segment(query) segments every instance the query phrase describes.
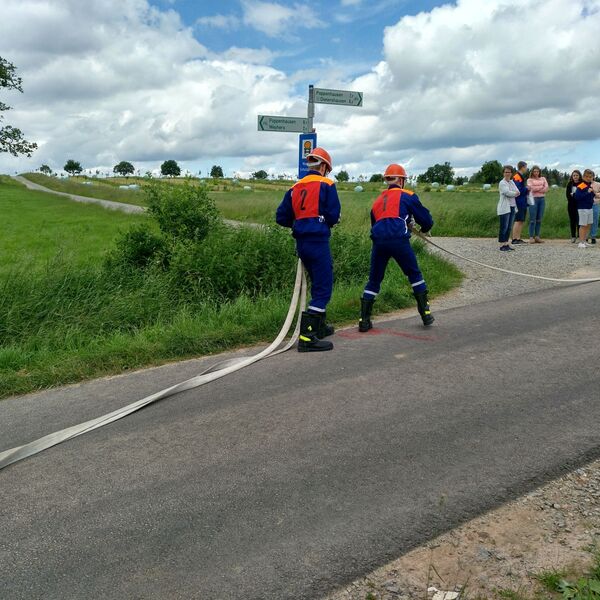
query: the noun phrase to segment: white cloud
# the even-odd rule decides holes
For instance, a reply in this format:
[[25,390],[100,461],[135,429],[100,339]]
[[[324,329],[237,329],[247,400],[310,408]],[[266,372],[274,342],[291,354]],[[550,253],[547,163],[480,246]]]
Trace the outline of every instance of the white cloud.
[[314,11],[305,4],[295,4],[291,6],[286,6],[278,3],[259,0],[242,0],[243,20],[245,24],[271,37],[279,37],[286,36],[292,38],[297,38],[295,33],[298,28],[312,29],[326,27],[325,23],[316,16]]
[[31,160],[13,158],[0,154],[0,172],[45,163],[59,169],[70,156],[88,167],[116,164],[121,159],[146,165],[170,158],[184,161],[214,160],[218,157],[279,154],[283,148],[274,144],[272,135],[258,135],[256,121],[258,112],[273,114],[302,111],[284,74],[264,64],[276,55],[268,49],[231,48],[219,56],[206,50],[182,24],[176,12],[160,12],[141,0],[96,0],[85,3],[85,11],[77,1],[5,0],[0,28],[0,55],[14,63],[23,79],[24,93],[10,100],[15,109],[8,113],[10,123],[21,128],[28,139],[37,141],[40,147]]
[[240,19],[234,15],[225,15],[217,14],[217,15],[202,17],[196,20],[197,25],[217,28],[222,29],[237,29],[240,25]]
[[[115,165],[119,160],[131,160],[144,171],[168,158],[205,166],[202,161],[230,163],[234,169],[293,171],[298,139],[293,134],[257,133],[257,114],[306,115],[306,81],[321,87],[364,91],[363,108],[317,105],[315,120],[320,143],[331,150],[335,164],[364,173],[378,172],[391,161],[404,162],[415,171],[448,159],[456,168],[478,168],[485,159],[513,160],[536,158],[541,162],[559,162],[566,168],[598,151],[600,74],[600,0],[487,0],[485,12],[479,0],[465,0],[400,20],[382,32],[383,60],[375,66],[328,61],[310,63],[310,69],[287,73],[269,66],[280,54],[266,44],[261,49],[234,47],[220,53],[211,52],[198,41],[173,10],[161,11],[141,0],[3,0],[3,17],[0,21],[0,54],[16,65],[26,93],[3,97],[14,108],[6,118],[41,146],[30,161],[0,154],[0,172],[48,164],[57,169],[70,157],[90,167]],[[303,6],[244,0],[244,22],[272,36],[297,31],[298,23],[319,28],[324,24]],[[356,78],[357,65],[365,74]]]
[[[527,150],[600,138],[600,115],[597,110],[597,99],[600,95],[600,45],[596,34],[600,29],[600,0],[488,0],[484,11],[479,0],[460,0],[454,5],[446,5],[430,12],[404,18],[384,31],[384,60],[369,73],[348,84],[351,88],[365,92],[363,116],[341,114],[340,109],[323,111],[329,124],[328,133],[336,138],[340,148],[347,146],[382,151],[391,159],[399,154],[436,155],[438,160],[472,161],[473,166],[479,164],[483,154],[502,158],[511,146]],[[342,159],[352,153],[342,150]]]

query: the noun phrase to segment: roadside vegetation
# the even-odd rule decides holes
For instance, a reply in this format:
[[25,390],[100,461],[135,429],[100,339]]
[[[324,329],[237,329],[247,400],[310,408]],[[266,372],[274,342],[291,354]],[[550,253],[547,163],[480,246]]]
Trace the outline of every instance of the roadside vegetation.
[[[91,205],[77,204],[59,196],[30,191],[8,178],[0,178],[0,255],[5,259],[0,265],[0,397],[172,360],[195,356],[272,339],[281,326],[289,303],[296,264],[293,241],[288,231],[278,227],[232,228],[222,224],[213,199],[204,186],[163,184],[156,182],[145,190],[145,202],[149,207],[149,216],[120,214]],[[355,321],[359,310],[359,297],[368,274],[370,243],[367,230],[359,231],[343,224],[333,233],[332,248],[335,259],[336,286],[329,314],[337,323]],[[459,271],[433,255],[429,255],[419,241],[414,244],[433,296],[456,286],[461,278]],[[395,265],[390,271],[377,304],[380,312],[414,305],[410,287]]]
[[519,589],[498,589],[492,598],[479,596],[470,596],[467,592],[462,596],[465,600],[600,600],[600,550],[592,548],[593,562],[588,572],[581,573],[568,569],[558,569],[547,571],[533,575],[533,579],[537,581],[537,588],[533,591],[523,591]]

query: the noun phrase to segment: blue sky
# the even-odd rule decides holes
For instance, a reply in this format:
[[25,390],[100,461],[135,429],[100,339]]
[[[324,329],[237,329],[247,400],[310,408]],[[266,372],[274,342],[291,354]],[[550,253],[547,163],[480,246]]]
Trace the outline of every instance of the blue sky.
[[[382,31],[386,25],[397,23],[403,16],[416,14],[450,2],[432,1],[385,0],[370,2],[343,2],[335,1],[317,3],[286,2],[281,4],[288,8],[299,6],[309,7],[315,16],[321,22],[318,26],[310,21],[303,27],[301,13],[295,23],[284,27],[285,33],[279,34],[275,29],[270,35],[244,23],[244,4],[238,0],[224,0],[218,3],[202,2],[191,0],[161,0],[152,3],[162,9],[173,9],[179,14],[185,24],[193,28],[194,34],[200,42],[214,52],[225,52],[229,47],[267,48],[276,54],[271,65],[289,74],[302,69],[309,69],[316,60],[345,65],[349,75],[358,75],[370,69],[373,64],[382,59]],[[224,22],[223,27],[213,24],[220,19]],[[314,9],[320,6],[325,8],[321,11]]]
[[173,158],[192,173],[205,172],[214,164],[221,164],[228,175],[246,175],[263,168],[273,175],[296,173],[298,140],[295,134],[257,132],[258,114],[306,116],[307,85],[364,92],[363,108],[317,105],[315,121],[320,143],[332,153],[335,171],[343,168],[355,177],[380,172],[391,162],[401,162],[415,175],[435,163],[449,161],[460,175],[473,173],[487,160],[515,163],[520,159],[565,170],[590,166],[600,171],[600,43],[600,0],[456,0],[452,2],[385,0],[336,0],[318,3],[274,0],[224,0],[217,2],[169,0],[2,0],[3,17],[0,21],[0,54],[18,66],[25,94],[10,93],[0,99],[14,107],[6,117],[40,145],[32,160],[0,154],[0,172],[24,171],[48,164],[59,171],[69,157],[80,161],[86,168],[108,173],[121,160],[131,161],[140,172],[157,171],[162,161]]

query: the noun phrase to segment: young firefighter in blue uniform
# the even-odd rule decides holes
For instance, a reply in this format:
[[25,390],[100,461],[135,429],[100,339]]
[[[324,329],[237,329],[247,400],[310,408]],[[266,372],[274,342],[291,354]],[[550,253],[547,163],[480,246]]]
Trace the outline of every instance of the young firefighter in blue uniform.
[[527,203],[528,189],[526,185],[525,179],[527,171],[527,163],[524,161],[519,161],[517,165],[517,171],[512,178],[519,192],[519,196],[515,197],[516,205],[516,211],[513,229],[512,230],[512,245],[525,244],[521,237],[523,226],[526,219],[528,207]]
[[427,233],[433,226],[433,220],[430,213],[421,203],[416,194],[403,188],[406,178],[406,171],[400,164],[390,164],[383,175],[388,187],[375,201],[371,211],[371,238],[373,242],[369,280],[364,290],[361,300],[361,314],[359,322],[359,332],[366,332],[372,328],[371,315],[374,302],[380,288],[388,262],[392,258],[396,261],[411,283],[416,300],[419,313],[425,326],[431,325],[434,320],[428,304],[426,285],[409,240],[412,218],[420,225],[422,232]]
[[327,351],[333,349],[333,343],[321,339],[334,333],[333,326],[326,324],[326,307],[331,298],[333,285],[333,265],[329,242],[332,227],[339,222],[341,207],[334,182],[325,176],[332,170],[331,156],[324,149],[317,147],[307,156],[308,174],[287,191],[276,213],[276,222],[285,227],[291,227],[298,255],[308,273],[311,283],[311,298],[307,310],[302,313],[298,348],[299,352],[318,351]]

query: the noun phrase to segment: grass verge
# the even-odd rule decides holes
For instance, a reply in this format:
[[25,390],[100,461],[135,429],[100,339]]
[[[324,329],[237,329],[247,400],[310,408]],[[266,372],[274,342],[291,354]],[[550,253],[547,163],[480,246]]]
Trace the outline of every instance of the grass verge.
[[[0,181],[0,209],[5,217],[0,224],[0,253],[9,259],[0,264],[0,398],[172,360],[201,355],[272,339],[283,322],[291,295],[296,261],[291,236],[280,228],[255,231],[250,229],[216,231],[191,251],[185,246],[177,246],[168,271],[161,264],[142,269],[108,268],[105,255],[128,224],[149,222],[147,216],[128,215],[80,204],[41,192],[32,192],[9,180]],[[366,234],[340,228],[334,232],[332,243],[337,281],[328,315],[339,324],[357,320],[360,293],[368,276],[370,242]],[[415,248],[433,297],[454,287],[462,279],[458,270],[425,251],[418,239]],[[392,264],[376,306],[378,313],[415,305],[410,286],[396,265]]]

